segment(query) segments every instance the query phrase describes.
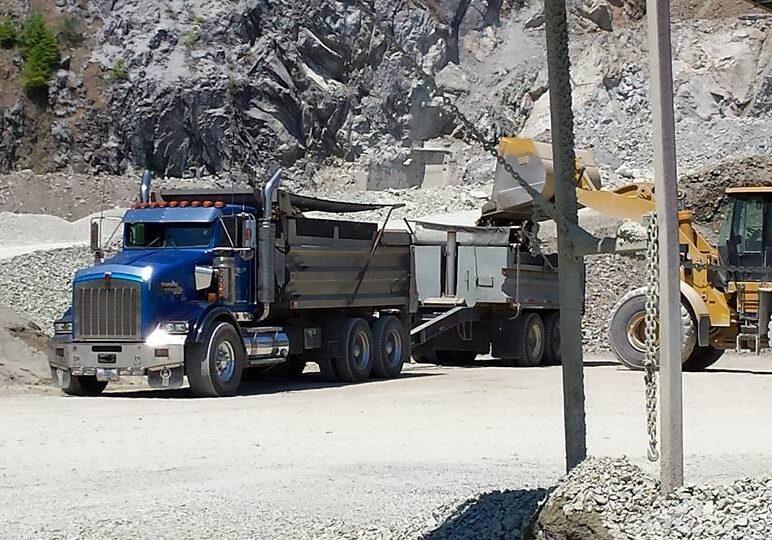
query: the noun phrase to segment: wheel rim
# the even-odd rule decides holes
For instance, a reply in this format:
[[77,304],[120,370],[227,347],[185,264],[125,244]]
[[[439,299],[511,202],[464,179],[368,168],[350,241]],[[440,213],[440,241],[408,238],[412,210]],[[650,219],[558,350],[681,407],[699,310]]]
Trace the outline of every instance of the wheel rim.
[[366,369],[370,362],[370,341],[367,335],[363,332],[358,332],[356,335],[352,345],[352,354],[355,364],[358,369]]
[[645,313],[641,312],[634,315],[630,320],[627,327],[627,337],[628,341],[633,348],[639,352],[645,352],[646,348],[645,341]]
[[388,364],[393,366],[398,364],[402,358],[403,352],[402,338],[399,331],[392,329],[386,337],[385,348],[386,357]]
[[537,324],[531,324],[528,330],[527,343],[529,354],[532,358],[537,358],[543,349],[544,339],[544,335],[542,327]]
[[232,378],[235,371],[235,353],[232,345],[227,341],[221,341],[216,350],[215,367],[217,378],[223,382],[227,382]]

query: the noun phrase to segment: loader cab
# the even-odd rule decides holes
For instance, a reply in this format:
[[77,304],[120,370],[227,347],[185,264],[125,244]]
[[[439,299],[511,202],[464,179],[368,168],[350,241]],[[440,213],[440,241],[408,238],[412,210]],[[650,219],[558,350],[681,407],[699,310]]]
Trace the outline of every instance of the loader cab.
[[[727,189],[728,203],[725,208],[724,219],[720,229],[718,247],[721,266],[729,265],[744,267],[762,267],[772,268],[772,187],[741,187]],[[750,275],[739,276],[735,273],[727,278],[757,281],[761,278]]]

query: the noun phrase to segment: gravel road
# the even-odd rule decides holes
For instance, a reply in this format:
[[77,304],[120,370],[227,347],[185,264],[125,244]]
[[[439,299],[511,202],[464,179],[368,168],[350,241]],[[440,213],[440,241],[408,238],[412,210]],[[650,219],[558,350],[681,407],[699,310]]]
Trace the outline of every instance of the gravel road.
[[[225,399],[191,399],[184,392],[117,390],[95,399],[8,393],[0,395],[0,528],[8,538],[199,537],[227,538],[408,537],[440,527],[449,538],[447,516],[467,498],[506,489],[537,493],[536,488],[554,485],[563,469],[563,438],[559,368],[516,369],[483,360],[473,369],[410,365],[400,380],[330,387],[308,372],[299,383],[266,381],[246,385],[242,396]],[[767,473],[772,455],[772,434],[768,429],[772,407],[772,357],[728,356],[707,373],[685,374],[686,472],[689,482],[726,482],[742,476]],[[586,382],[590,454],[629,457],[650,472],[658,470],[644,460],[643,395],[642,376],[598,359],[587,361]]]

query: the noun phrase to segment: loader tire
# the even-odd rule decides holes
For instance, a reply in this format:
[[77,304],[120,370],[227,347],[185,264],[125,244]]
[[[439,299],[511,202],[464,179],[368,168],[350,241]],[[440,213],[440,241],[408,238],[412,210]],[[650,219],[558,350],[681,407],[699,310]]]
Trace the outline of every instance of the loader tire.
[[[617,303],[612,311],[609,327],[609,343],[612,351],[618,360],[627,367],[634,370],[642,370],[645,353],[645,310],[646,288],[642,287],[626,293]],[[682,331],[681,352],[682,363],[687,361],[694,350],[697,342],[697,329],[695,320],[690,309],[681,301],[681,327]]]
[[398,317],[391,316],[383,316],[373,321],[372,327],[373,349],[373,357],[372,376],[379,378],[395,378],[399,376],[405,361],[409,356],[409,337],[404,326]]
[[194,394],[201,397],[222,397],[235,395],[240,384],[245,361],[245,353],[242,338],[234,326],[228,322],[216,321],[207,332],[203,341],[204,346],[196,349],[197,353],[185,357],[185,369],[190,387]]
[[699,372],[716,363],[723,355],[725,350],[721,349],[717,349],[709,345],[707,346],[695,346],[694,350],[687,360],[682,365],[683,371],[692,372]]
[[546,340],[543,364],[547,365],[562,365],[561,353],[560,328],[560,317],[559,312],[554,312],[544,316],[544,325]]
[[70,376],[70,381],[68,385],[62,388],[63,392],[69,395],[78,396],[99,396],[104,390],[108,383],[105,381],[98,381],[95,376]]

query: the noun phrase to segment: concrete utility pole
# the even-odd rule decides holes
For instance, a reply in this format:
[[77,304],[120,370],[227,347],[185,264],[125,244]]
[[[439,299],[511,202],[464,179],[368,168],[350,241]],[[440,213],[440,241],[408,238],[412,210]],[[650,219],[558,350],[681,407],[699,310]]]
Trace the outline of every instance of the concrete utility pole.
[[682,392],[680,292],[680,261],[678,247],[678,212],[677,171],[676,166],[669,0],[647,0],[651,91],[650,96],[653,131],[656,206],[659,228],[659,347],[661,386],[660,411],[661,443],[661,490],[666,493],[683,484],[683,437]]
[[[581,319],[584,300],[584,258],[574,250],[572,239],[558,227],[558,255],[561,345],[566,455],[566,466],[569,471],[586,457],[585,398],[584,394]],[[578,224],[575,173],[575,162],[570,65],[566,11],[564,0],[546,0],[544,6],[547,53],[556,207],[569,223]]]

